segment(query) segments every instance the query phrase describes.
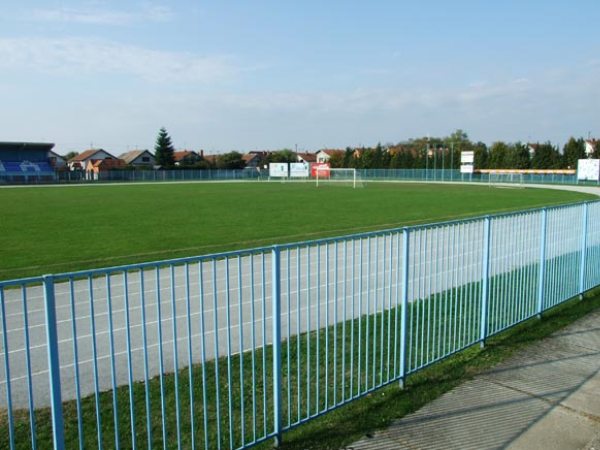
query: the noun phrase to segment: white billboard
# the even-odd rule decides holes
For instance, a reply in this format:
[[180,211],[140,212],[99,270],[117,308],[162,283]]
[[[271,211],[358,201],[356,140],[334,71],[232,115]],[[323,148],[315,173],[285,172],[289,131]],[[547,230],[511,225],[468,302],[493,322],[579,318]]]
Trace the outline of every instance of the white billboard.
[[600,159],[578,159],[577,178],[579,180],[585,180],[600,181]]
[[474,166],[471,164],[461,164],[460,169],[460,173],[473,173],[474,171]]
[[270,177],[279,178],[284,177],[282,178],[287,178],[288,176],[288,163],[269,163],[269,175]]
[[462,151],[461,154],[461,163],[472,164],[474,163],[474,151]]
[[289,176],[292,178],[305,178],[309,177],[309,164],[304,162],[300,162],[298,163],[290,163],[290,169]]

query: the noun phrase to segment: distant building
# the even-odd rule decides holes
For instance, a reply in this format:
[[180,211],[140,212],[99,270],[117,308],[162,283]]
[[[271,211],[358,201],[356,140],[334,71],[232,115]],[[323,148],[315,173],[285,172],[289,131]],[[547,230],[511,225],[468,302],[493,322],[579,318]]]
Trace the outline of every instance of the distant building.
[[156,164],[154,155],[147,150],[134,150],[123,154],[119,156],[119,159],[123,160],[126,164],[135,167],[146,167],[151,168]]
[[118,159],[101,159],[99,160],[88,160],[85,170],[86,172],[86,178],[90,180],[98,180],[102,179],[101,174],[108,171],[118,169],[124,169],[127,165],[124,160]]
[[308,164],[317,162],[317,154],[309,153],[297,153],[297,158],[298,162],[303,162]]
[[539,144],[536,144],[528,143],[527,146],[528,151],[531,158],[533,157],[539,146]]
[[261,166],[263,161],[269,156],[269,152],[265,151],[252,151],[242,156],[246,168],[254,169]]
[[587,139],[589,140],[585,140],[584,145],[585,143],[585,153],[587,157],[591,157],[594,153],[596,149],[600,142],[599,140],[593,139]]
[[78,170],[86,170],[87,164],[90,161],[104,160],[105,159],[112,160],[116,160],[117,158],[103,149],[89,149],[77,155],[68,161],[67,164],[71,171]]
[[59,170],[64,169],[67,167],[67,162],[65,158],[51,150],[48,153],[48,158],[51,165],[55,170]]
[[343,157],[345,153],[344,150],[334,149],[325,149],[318,152],[317,151],[316,158],[316,162],[319,163],[327,163],[333,155],[340,155]]
[[55,176],[54,169],[51,164],[51,154],[54,143],[8,142],[0,142],[0,182],[9,183],[25,183],[34,181],[49,181],[54,180]]
[[181,166],[192,165],[202,160],[202,156],[203,150],[200,155],[194,151],[185,150],[181,151],[177,151],[173,153],[174,164],[177,166]]

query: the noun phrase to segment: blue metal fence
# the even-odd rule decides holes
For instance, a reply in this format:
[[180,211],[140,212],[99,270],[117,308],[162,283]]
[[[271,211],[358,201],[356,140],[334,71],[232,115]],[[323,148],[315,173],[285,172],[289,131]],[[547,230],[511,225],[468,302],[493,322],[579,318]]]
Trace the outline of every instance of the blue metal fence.
[[[142,182],[187,181],[264,181],[269,179],[267,170],[258,171],[254,169],[238,169],[234,170],[220,169],[201,170],[197,169],[181,169],[177,170],[114,170],[92,175],[82,171],[57,171],[53,177],[33,177],[10,180],[0,178],[0,184],[53,184],[113,182]],[[537,184],[585,184],[598,185],[598,182],[584,181],[579,181],[576,175],[562,174],[467,174],[455,169],[357,169],[357,174],[362,180],[383,181],[399,180],[403,181],[444,182],[455,182]]]
[[281,440],[284,432],[388,384],[405,381],[407,376],[561,303],[600,284],[600,201],[540,209],[225,253],[0,282],[1,345],[0,394],[0,448],[247,448],[269,439]]

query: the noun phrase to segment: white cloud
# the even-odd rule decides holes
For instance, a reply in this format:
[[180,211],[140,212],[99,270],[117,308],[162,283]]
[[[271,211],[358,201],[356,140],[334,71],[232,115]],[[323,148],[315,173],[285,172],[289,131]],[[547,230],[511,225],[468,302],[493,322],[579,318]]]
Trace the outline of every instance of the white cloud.
[[229,78],[234,75],[237,71],[228,58],[220,56],[204,57],[189,53],[161,51],[104,40],[96,39],[70,38],[47,39],[33,38],[0,38],[0,68],[67,75],[114,74],[133,76],[156,82],[211,82]]
[[137,10],[130,11],[101,9],[96,7],[81,8],[63,7],[52,9],[36,9],[28,16],[38,21],[61,22],[100,25],[123,26],[141,22],[164,22],[170,20],[174,15],[169,7],[145,4]]

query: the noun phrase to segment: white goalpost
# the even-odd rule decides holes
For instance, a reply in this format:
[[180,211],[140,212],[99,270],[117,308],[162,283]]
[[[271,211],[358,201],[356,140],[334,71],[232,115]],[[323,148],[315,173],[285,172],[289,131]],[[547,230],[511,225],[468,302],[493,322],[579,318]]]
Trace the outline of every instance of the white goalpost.
[[507,185],[522,188],[524,184],[524,177],[523,173],[507,172],[502,172],[493,172],[489,173],[488,184],[491,187],[511,187]]
[[362,179],[355,168],[316,168],[315,172],[316,186],[336,185],[337,186],[351,186],[354,188],[363,187]]

